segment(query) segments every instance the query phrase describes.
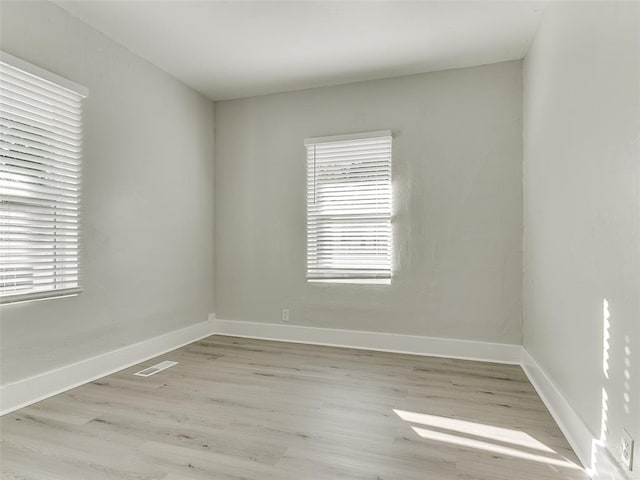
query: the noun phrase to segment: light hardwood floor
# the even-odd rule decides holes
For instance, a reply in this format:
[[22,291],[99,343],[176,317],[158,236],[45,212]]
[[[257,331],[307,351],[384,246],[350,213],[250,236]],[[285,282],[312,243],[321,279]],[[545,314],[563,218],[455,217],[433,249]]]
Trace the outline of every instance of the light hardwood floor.
[[[2,479],[58,479],[67,480],[134,479],[138,480],[263,479],[551,480],[588,479],[560,431],[518,366],[214,336],[2,417],[0,456]],[[148,378],[133,376],[134,372],[163,360],[176,360],[180,364]]]

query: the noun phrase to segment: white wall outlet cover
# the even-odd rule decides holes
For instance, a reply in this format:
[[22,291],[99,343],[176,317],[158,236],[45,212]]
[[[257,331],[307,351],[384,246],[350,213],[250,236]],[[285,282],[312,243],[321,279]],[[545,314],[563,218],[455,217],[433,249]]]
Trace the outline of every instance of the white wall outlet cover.
[[633,461],[634,441],[630,435],[625,429],[622,433],[621,452],[621,460],[624,466],[630,471],[632,470],[633,466]]
[[282,309],[282,321],[284,322],[288,322],[290,318],[289,315],[289,309]]

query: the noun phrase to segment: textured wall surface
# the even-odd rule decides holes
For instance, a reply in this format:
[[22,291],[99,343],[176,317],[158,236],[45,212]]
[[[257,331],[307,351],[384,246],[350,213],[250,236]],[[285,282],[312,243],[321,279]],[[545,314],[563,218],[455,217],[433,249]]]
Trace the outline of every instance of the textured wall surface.
[[640,4],[631,2],[561,2],[548,7],[524,66],[524,345],[590,428],[596,441],[600,439],[603,418],[608,447],[619,459],[621,432],[625,427],[636,439],[640,439],[640,155]]
[[[291,324],[359,330],[368,330],[519,344],[521,340],[521,247],[522,221],[521,184],[522,143],[521,104],[521,61],[216,103],[216,316],[221,319],[280,323],[282,308],[289,308]],[[393,130],[394,250],[395,271],[392,285],[307,284],[305,277],[305,137],[382,130]]]
[[213,311],[213,147],[214,111],[212,103],[49,2],[1,2],[0,44],[4,51],[86,86],[90,92],[84,104],[83,118],[84,122],[82,216],[82,285],[85,291],[77,297],[3,306],[0,311],[2,380],[4,384],[71,363],[207,319],[207,314]]

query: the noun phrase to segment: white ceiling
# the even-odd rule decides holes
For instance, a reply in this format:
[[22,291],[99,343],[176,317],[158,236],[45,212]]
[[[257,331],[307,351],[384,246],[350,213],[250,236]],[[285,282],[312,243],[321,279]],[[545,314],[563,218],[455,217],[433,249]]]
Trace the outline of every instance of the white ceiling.
[[545,4],[541,2],[432,1],[428,2],[384,1],[371,2],[301,1],[276,2],[260,1],[80,1],[58,0],[57,4],[85,22],[213,100],[227,99],[483,64],[523,58],[536,29]]

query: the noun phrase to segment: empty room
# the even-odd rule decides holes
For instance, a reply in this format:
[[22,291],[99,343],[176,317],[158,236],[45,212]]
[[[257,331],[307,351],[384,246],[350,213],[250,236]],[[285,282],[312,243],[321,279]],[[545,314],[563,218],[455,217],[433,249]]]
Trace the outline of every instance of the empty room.
[[640,1],[396,1],[0,0],[0,478],[6,480],[640,480]]

